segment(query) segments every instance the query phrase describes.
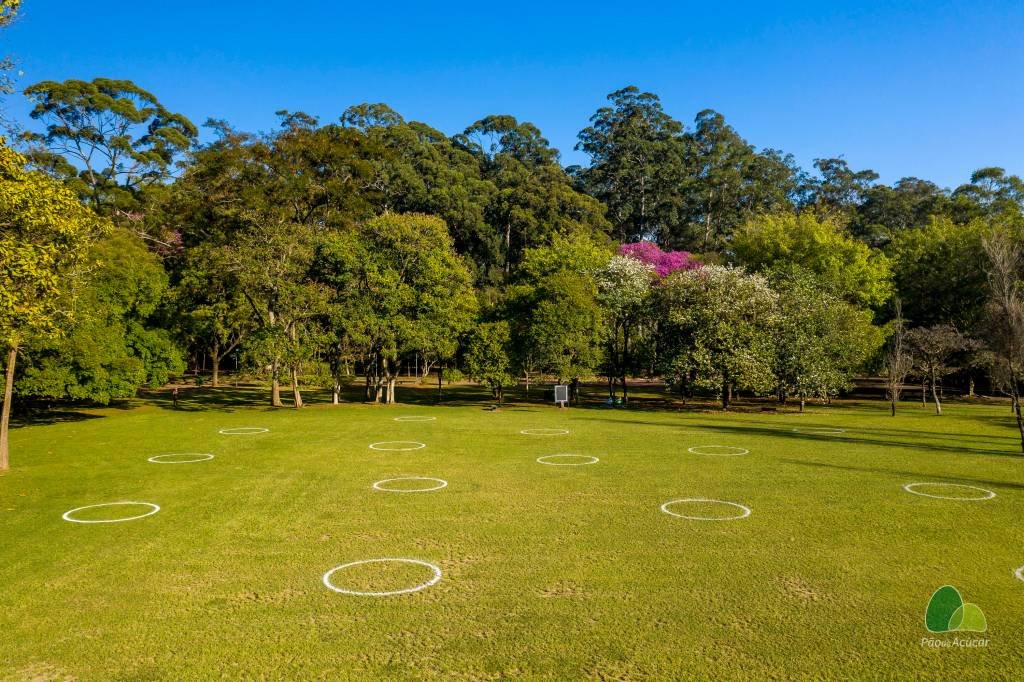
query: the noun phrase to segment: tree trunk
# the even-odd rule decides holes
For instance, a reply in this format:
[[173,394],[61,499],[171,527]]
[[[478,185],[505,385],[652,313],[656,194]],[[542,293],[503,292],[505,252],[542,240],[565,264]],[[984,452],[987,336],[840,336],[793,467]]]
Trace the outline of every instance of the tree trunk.
[[[1022,453],[1024,453],[1024,418],[1022,414],[1020,396],[1020,386],[1017,375],[1011,359],[1009,365],[1011,396],[1012,406],[1021,439],[1021,445]],[[7,409],[5,401],[5,410]]]
[[510,273],[511,267],[511,232],[512,228],[510,220],[506,225],[505,236],[505,242],[506,252],[505,254],[506,260],[504,269],[506,276]]
[[721,399],[723,410],[728,410],[731,396],[731,385],[727,377],[723,379],[721,394]]
[[272,375],[271,397],[272,407],[283,407],[283,403],[281,399],[280,392],[279,369],[280,369],[279,358],[275,357],[272,363],[271,369]]
[[804,412],[805,404],[805,396],[802,394],[800,394],[799,399],[799,412],[802,413]]
[[211,386],[215,388],[219,386],[219,366],[221,358],[220,353],[220,345],[219,340],[215,340],[211,349],[212,365],[212,373]]
[[440,403],[442,399],[443,383],[443,366],[439,364],[437,369],[438,373],[438,387],[437,402]]
[[[8,350],[8,355],[5,370],[5,384],[3,398],[2,414],[0,414],[0,471],[9,470],[9,426],[13,396],[13,384],[17,351],[17,345],[13,344]],[[1018,413],[1018,422],[1020,418]]]
[[397,376],[393,376],[388,379],[386,404],[395,404],[395,387],[397,379]]
[[[1024,417],[1022,417],[1022,413],[1019,392],[1015,399],[1015,415],[1018,428],[1020,434],[1022,454],[1024,454]],[[6,441],[4,441],[4,448],[6,448]],[[6,449],[3,454],[6,455]]]
[[341,384],[336,376],[333,383],[332,402],[333,405],[340,405],[340,400]]
[[921,403],[922,407],[925,407],[927,403],[927,379],[922,377],[921,390]]
[[295,409],[303,408],[303,403],[299,386],[299,369],[297,364],[293,364],[290,369],[291,385],[293,397],[293,405]]
[[896,400],[894,396],[893,395],[890,399],[891,409],[891,416],[895,417],[896,415]]
[[629,335],[629,328],[627,323],[623,323],[623,349],[620,366],[620,379],[622,384],[623,404],[628,404],[627,372],[630,362],[629,346],[630,342]]
[[935,405],[937,416],[942,414],[940,398],[937,389],[937,383],[936,378],[933,373],[933,375],[931,378],[931,389],[933,398]]

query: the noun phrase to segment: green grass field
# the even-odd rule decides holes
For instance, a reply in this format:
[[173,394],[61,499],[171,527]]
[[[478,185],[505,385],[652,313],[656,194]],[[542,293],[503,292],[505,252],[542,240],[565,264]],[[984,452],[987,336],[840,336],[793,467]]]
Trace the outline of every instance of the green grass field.
[[[291,679],[455,678],[460,679],[1021,679],[1024,675],[1024,583],[1013,575],[1024,562],[1024,463],[1007,406],[950,404],[942,418],[910,402],[892,419],[880,402],[809,408],[806,413],[575,409],[521,403],[494,413],[463,397],[446,406],[314,406],[298,411],[257,407],[263,394],[225,391],[222,405],[171,410],[163,400],[138,401],[123,409],[90,410],[12,432],[12,470],[0,478],[0,679],[177,680],[222,678]],[[383,598],[330,592],[320,580],[329,569],[348,562],[385,557],[420,559],[441,568],[441,581],[418,592]],[[989,631],[931,635],[923,616],[931,593],[949,583],[984,611]],[[333,574],[337,586],[362,591],[400,590],[431,579],[431,569],[413,564],[365,564]],[[70,524],[61,515],[78,506],[117,501],[145,501],[161,506],[157,514],[124,523]],[[660,505],[676,498],[711,498],[746,505],[752,514],[739,520],[694,521],[662,513]],[[962,483],[997,493],[985,501],[944,500],[910,494],[901,487],[912,482]],[[448,487],[421,494],[373,490],[375,481],[402,476],[443,478]],[[543,466],[536,458],[557,453],[590,454],[601,461],[583,466]],[[668,507],[689,516],[739,515],[738,508],[698,503]],[[173,465],[150,463],[149,456],[176,452],[212,453],[209,461]],[[703,456],[687,449],[708,444],[749,449],[747,456]],[[147,508],[83,510],[83,520],[146,513]],[[426,443],[422,450],[376,451],[368,444],[396,440]],[[942,641],[987,639],[986,648],[923,646],[924,637]],[[267,433],[223,436],[219,429],[263,426]],[[568,435],[528,436],[521,429],[568,429]],[[976,492],[946,487],[921,490],[950,495]],[[434,421],[394,421],[401,416],[436,416]],[[812,427],[843,429],[842,433],[806,433]]]

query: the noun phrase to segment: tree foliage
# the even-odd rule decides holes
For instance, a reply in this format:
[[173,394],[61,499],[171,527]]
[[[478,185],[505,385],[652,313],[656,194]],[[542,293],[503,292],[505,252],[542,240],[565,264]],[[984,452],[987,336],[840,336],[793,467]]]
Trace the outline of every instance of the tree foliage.
[[775,319],[778,296],[763,276],[745,272],[740,268],[713,265],[694,270],[681,270],[666,278],[659,289],[664,343],[660,356],[664,374],[681,387],[693,386],[720,392],[723,408],[728,408],[734,388],[765,392],[770,391],[773,383],[772,350],[772,329]]
[[34,106],[29,116],[45,125],[44,133],[26,133],[26,140],[33,145],[33,162],[65,177],[70,185],[93,207],[107,214],[124,214],[136,209],[140,190],[167,179],[177,157],[189,149],[198,134],[195,126],[183,115],[169,111],[152,94],[128,80],[97,78],[91,81],[71,79],[62,82],[44,81],[26,88],[25,93]]
[[734,235],[730,247],[738,262],[756,271],[763,271],[777,266],[795,265],[810,271],[829,289],[855,304],[870,306],[881,306],[890,298],[892,289],[890,265],[885,255],[846,235],[836,222],[828,218],[820,219],[809,211],[797,214],[785,213],[768,214],[748,221]]
[[5,365],[6,378],[0,429],[0,470],[8,467],[8,427],[13,397],[13,383],[19,347],[31,339],[51,339],[59,337],[74,314],[76,287],[90,242],[107,229],[106,223],[78,201],[73,193],[39,172],[26,172],[25,158],[8,148],[0,137],[0,341],[6,354]]

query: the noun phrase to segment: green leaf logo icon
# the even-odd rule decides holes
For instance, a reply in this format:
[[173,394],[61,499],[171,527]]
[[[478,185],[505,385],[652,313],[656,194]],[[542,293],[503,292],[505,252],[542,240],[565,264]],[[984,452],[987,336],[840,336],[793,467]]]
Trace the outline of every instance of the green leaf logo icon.
[[925,616],[926,629],[934,633],[942,633],[954,631],[964,631],[985,632],[987,628],[987,622],[983,612],[976,604],[964,602],[958,590],[954,586],[946,585],[935,591],[929,601]]

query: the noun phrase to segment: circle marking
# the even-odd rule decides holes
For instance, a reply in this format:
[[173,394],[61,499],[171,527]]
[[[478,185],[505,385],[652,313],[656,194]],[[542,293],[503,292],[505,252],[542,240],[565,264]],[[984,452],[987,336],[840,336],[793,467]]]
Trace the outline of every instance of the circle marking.
[[[426,448],[426,444],[415,441],[382,441],[380,442],[373,443],[368,446],[371,449],[382,451],[408,451]],[[393,445],[396,444],[412,444],[414,447],[378,447],[381,446],[386,446]]]
[[[706,445],[702,446],[696,446],[688,448],[688,452],[695,454],[707,456],[740,456],[749,454],[749,449],[742,448],[734,446],[712,445]],[[734,450],[737,452],[701,452],[698,450],[706,450],[708,449]]]
[[[351,562],[334,567],[325,573],[322,578],[323,584],[329,589],[339,593],[360,596],[382,597],[416,592],[436,584],[442,577],[441,569],[435,565],[421,560],[404,558],[379,558]],[[375,563],[387,563],[389,562],[405,563],[424,566],[430,569],[433,574],[431,578],[425,582],[412,587],[396,590],[376,592],[351,590],[338,587],[331,582],[331,577],[334,573],[354,566]]]
[[[209,453],[168,453],[153,456],[147,459],[147,461],[160,464],[179,464],[208,461],[214,458],[214,455]],[[175,457],[187,457],[189,456],[195,457],[194,459],[174,460],[167,461],[162,458]]]
[[435,421],[438,417],[430,416],[402,416],[398,417],[394,417],[393,420],[397,422],[422,422]]
[[[410,493],[427,492],[442,489],[448,485],[447,481],[439,478],[410,476],[411,477],[400,477],[385,479],[373,483],[372,487],[377,490],[388,492],[405,493]],[[412,489],[407,489],[389,488],[384,485],[390,482],[401,481],[404,480],[432,481],[440,484],[432,487]]]
[[[63,519],[70,522],[87,524],[100,523],[110,523],[121,522],[139,519],[152,515],[160,511],[160,507],[156,504],[145,502],[123,501],[121,502],[103,503],[83,506],[69,510],[62,515]],[[126,505],[147,506],[153,508],[149,512],[140,515],[115,519],[85,520],[77,519],[70,517],[73,513],[87,509],[121,505]]]
[[225,435],[251,435],[269,432],[269,429],[261,427],[234,427],[219,430],[219,433]]
[[[736,520],[748,517],[753,513],[751,509],[743,505],[736,503],[727,501],[704,498],[681,498],[666,502],[660,506],[661,511],[667,514],[681,518],[692,520],[715,521],[721,521]],[[739,515],[728,517],[707,517],[686,515],[671,511],[667,508],[671,505],[684,502],[713,503],[723,504],[738,508],[741,511]]]
[[[554,454],[537,458],[536,461],[541,464],[552,466],[581,466],[595,464],[601,461],[596,457],[587,455],[571,454]],[[579,462],[559,462],[545,461],[552,458],[578,458],[588,460]]]
[[[915,482],[903,486],[904,490],[913,494],[937,499],[941,499],[967,501],[981,501],[991,499],[996,497],[996,493],[990,490],[980,487],[962,484],[950,483],[922,482]],[[931,494],[914,490],[917,486],[942,486],[962,488],[984,492],[986,495],[979,497],[955,497]]]
[[562,435],[570,434],[569,430],[556,428],[531,428],[521,430],[519,434],[528,435],[547,436]]

